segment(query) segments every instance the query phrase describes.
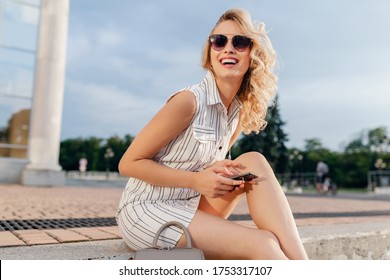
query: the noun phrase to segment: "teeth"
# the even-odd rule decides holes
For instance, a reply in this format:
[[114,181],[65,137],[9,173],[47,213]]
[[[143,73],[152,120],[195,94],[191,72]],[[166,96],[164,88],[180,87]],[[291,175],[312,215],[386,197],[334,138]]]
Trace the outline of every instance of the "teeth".
[[238,62],[234,59],[222,59],[222,64],[235,64]]

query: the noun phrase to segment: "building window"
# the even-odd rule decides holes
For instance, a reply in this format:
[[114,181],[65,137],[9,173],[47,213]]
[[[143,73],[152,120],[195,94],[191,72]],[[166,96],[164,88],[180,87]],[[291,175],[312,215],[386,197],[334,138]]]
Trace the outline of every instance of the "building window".
[[33,88],[36,48],[38,36],[38,30],[39,16],[41,0],[0,0],[0,157],[23,158],[27,158],[31,105],[32,107]]

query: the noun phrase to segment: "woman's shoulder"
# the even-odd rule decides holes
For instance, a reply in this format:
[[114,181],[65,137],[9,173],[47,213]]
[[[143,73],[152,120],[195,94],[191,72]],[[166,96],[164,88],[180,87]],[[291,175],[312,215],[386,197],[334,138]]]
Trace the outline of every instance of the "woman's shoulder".
[[177,103],[179,103],[183,106],[188,107],[196,107],[196,99],[195,94],[191,91],[186,89],[175,93],[168,98],[167,103],[173,101],[171,100],[176,100],[173,102]]
[[194,115],[197,110],[197,105],[196,98],[193,92],[188,90],[183,90],[174,94],[168,99],[167,103],[177,108],[180,108],[180,111],[190,113],[188,114]]
[[189,90],[185,89],[174,94],[168,99],[168,102],[174,99],[175,99],[176,102],[184,103],[182,104],[188,106],[192,105],[195,105],[196,101],[196,98],[193,92]]
[[175,99],[175,104],[182,107],[190,112],[195,113],[205,104],[207,103],[207,88],[205,85],[205,78],[201,83],[195,84],[174,93],[168,98],[167,103],[174,99]]

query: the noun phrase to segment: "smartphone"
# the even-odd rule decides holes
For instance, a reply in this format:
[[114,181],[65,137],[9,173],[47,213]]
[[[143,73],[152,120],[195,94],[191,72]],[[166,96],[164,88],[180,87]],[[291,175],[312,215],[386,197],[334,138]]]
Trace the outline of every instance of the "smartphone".
[[240,175],[235,175],[231,177],[230,178],[234,180],[237,180],[250,181],[256,178],[258,178],[258,176],[250,172],[246,172],[248,173],[238,174]]

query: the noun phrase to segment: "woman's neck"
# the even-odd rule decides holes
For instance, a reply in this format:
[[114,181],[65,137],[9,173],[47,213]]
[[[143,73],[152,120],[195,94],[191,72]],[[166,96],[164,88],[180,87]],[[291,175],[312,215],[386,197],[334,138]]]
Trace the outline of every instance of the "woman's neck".
[[217,80],[216,83],[219,91],[220,97],[225,107],[228,109],[230,105],[240,88],[242,81],[243,80],[234,82],[230,81],[223,81]]

